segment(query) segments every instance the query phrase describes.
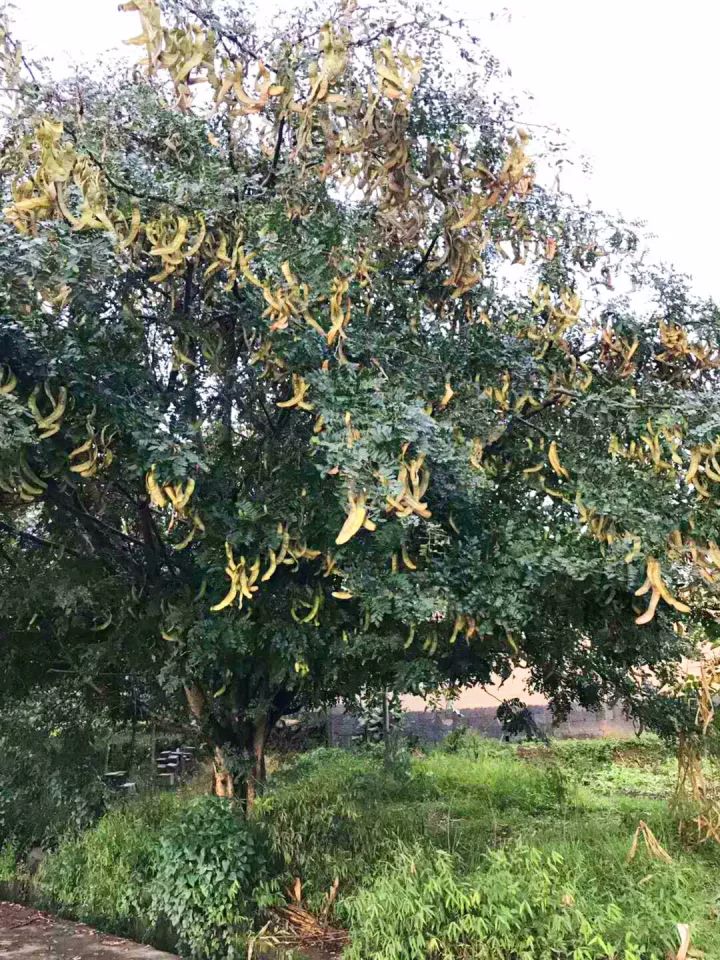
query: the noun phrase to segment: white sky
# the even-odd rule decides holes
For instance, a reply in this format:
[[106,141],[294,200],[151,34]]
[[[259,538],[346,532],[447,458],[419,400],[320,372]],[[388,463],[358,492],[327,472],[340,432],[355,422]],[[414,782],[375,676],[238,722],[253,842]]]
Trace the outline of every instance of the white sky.
[[[577,165],[562,176],[561,185],[581,198],[590,195],[596,205],[644,221],[655,237],[651,245],[655,254],[694,276],[696,291],[720,298],[720,276],[714,246],[715,224],[720,222],[720,195],[715,187],[718,135],[716,100],[720,85],[720,57],[716,54],[720,27],[720,5],[712,0],[539,0],[453,0],[450,6],[467,17],[495,54],[512,70],[507,90],[533,93],[522,109],[523,120],[563,128],[577,154],[588,158],[594,171],[588,178]],[[38,55],[55,57],[62,68],[72,61],[93,60],[138,32],[138,15],[119,13],[116,0],[14,0],[16,33],[26,47]],[[504,7],[510,15],[488,20],[490,9],[500,13]]]

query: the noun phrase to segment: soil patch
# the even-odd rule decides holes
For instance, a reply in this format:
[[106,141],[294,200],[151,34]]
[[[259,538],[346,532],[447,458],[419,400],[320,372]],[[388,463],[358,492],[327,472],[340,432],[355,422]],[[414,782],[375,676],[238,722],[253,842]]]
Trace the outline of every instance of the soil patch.
[[12,903],[0,901],[0,958],[20,960],[177,960],[173,955],[161,952],[147,946],[102,933],[85,925],[57,919],[44,912]]
[[545,764],[557,762],[558,758],[552,747],[542,746],[533,746],[529,747],[519,746],[516,752],[517,757],[525,761],[538,764]]

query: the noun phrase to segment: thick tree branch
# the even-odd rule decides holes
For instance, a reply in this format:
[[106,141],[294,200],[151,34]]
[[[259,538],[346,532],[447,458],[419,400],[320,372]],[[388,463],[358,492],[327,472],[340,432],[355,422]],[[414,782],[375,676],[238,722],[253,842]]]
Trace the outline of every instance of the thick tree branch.
[[4,521],[0,520],[0,530],[3,530],[16,539],[23,540],[44,547],[51,547],[58,550],[61,549],[75,556],[81,556],[81,553],[63,544],[62,545],[55,542],[25,531],[18,530]]
[[272,185],[274,182],[280,157],[285,126],[285,118],[283,115],[279,122],[271,167],[261,185],[262,188],[266,188]]

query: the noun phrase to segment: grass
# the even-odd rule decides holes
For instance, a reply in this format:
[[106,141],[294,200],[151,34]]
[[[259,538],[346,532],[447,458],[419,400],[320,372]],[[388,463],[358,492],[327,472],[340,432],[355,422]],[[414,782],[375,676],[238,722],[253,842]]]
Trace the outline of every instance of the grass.
[[[256,812],[257,828],[267,840],[268,903],[300,877],[304,905],[350,930],[347,960],[645,960],[663,960],[677,949],[676,923],[690,923],[695,947],[709,960],[720,957],[717,882],[720,848],[683,846],[668,801],[674,782],[674,761],[660,742],[650,736],[631,741],[565,741],[551,745],[509,746],[469,736],[453,738],[446,747],[425,754],[403,755],[387,768],[380,753],[318,749],[277,770]],[[46,885],[57,903],[102,923],[104,909],[116,919],[131,907],[141,911],[142,897],[132,893],[153,881],[154,847],[164,806],[141,800],[108,814],[94,829],[65,844],[46,867]],[[626,859],[639,820],[645,821],[672,858],[671,864],[653,858],[642,843],[632,863]],[[167,817],[183,820],[183,797],[167,803]],[[331,907],[328,895],[337,877],[340,887]]]
[[[280,850],[285,850],[287,876],[302,876],[307,902],[318,911],[335,875],[341,879],[336,915],[351,931],[350,960],[421,960],[426,957],[499,960],[612,957],[621,960],[662,960],[677,944],[676,923],[691,923],[694,944],[709,958],[720,957],[720,933],[717,921],[717,872],[720,850],[683,847],[668,802],[674,783],[674,761],[659,741],[649,737],[636,741],[574,741],[545,746],[511,747],[470,737],[450,752],[440,750],[413,759],[397,776],[383,770],[380,758],[324,750],[309,756],[275,782],[264,802],[263,814]],[[462,905],[468,889],[486,889],[489,884],[502,893],[501,902],[492,901],[492,916],[503,917],[517,935],[486,954],[480,945],[487,904],[449,912],[438,905],[448,898]],[[674,861],[669,865],[652,858],[643,845],[631,864],[626,859],[638,821],[645,820]],[[547,886],[546,873],[558,857],[548,895],[551,905],[544,913],[522,896]],[[520,931],[529,927],[528,910],[542,917],[530,947],[521,948]],[[415,921],[424,908],[445,925],[418,930]],[[461,925],[468,936],[459,945],[444,941],[442,934]],[[443,891],[430,895],[418,878],[442,878]],[[572,909],[561,906],[565,894],[573,900]],[[499,863],[492,858],[501,853],[508,858]]]

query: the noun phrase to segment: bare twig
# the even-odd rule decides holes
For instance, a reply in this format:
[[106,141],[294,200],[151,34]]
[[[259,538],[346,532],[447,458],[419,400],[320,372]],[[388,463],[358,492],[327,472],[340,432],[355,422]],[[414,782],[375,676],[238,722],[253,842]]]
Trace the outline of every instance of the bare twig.
[[427,263],[439,239],[441,231],[437,231],[433,237],[427,249],[413,271],[413,275],[418,275],[423,270]]
[[[186,0],[181,0],[182,6],[185,10],[193,16],[205,27],[212,30],[222,41],[228,41],[234,45],[238,50],[246,56],[256,60],[261,59],[260,53],[250,46],[234,32],[225,27],[221,26],[213,19],[209,19],[208,15]],[[222,42],[228,56],[232,55],[225,42]]]

